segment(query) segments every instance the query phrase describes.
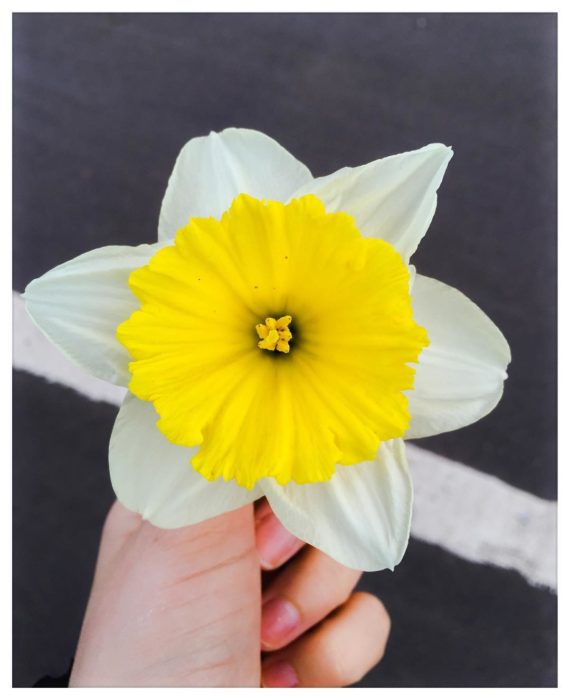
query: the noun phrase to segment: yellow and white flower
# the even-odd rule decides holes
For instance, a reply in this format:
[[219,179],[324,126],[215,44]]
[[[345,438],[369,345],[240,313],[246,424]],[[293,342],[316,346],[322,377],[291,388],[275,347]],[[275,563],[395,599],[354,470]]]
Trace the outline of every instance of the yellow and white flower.
[[166,191],[159,219],[159,243],[134,247],[112,246],[94,250],[59,266],[29,284],[24,296],[30,317],[65,354],[94,376],[130,388],[114,425],[109,452],[111,480],[119,501],[161,528],[189,525],[265,497],[288,530],[346,565],[367,571],[394,567],[403,556],[409,536],[413,492],[402,439],[424,437],[466,426],[490,412],[501,396],[510,354],[506,339],[484,313],[457,290],[416,273],[408,263],[436,212],[436,193],[453,151],[439,143],[318,178],[271,138],[252,130],[230,129],[191,140],[180,153]]

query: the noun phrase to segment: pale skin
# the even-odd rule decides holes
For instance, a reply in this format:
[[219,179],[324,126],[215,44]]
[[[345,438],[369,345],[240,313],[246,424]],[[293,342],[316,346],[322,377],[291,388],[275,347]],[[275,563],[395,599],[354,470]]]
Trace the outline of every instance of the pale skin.
[[287,533],[264,500],[198,524],[174,530],[160,530],[115,502],[104,525],[94,581],[82,629],[70,682],[71,686],[91,686],[340,687],[354,684],[383,657],[391,622],[382,602],[368,593],[353,592],[361,573],[345,567]]

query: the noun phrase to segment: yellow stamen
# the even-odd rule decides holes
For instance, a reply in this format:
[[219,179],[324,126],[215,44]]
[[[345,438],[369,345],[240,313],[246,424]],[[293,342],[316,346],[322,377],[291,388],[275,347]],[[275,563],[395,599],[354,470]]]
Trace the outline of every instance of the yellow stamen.
[[256,324],[256,330],[260,339],[258,346],[261,349],[272,351],[277,351],[285,353],[289,353],[290,349],[289,342],[293,337],[291,332],[288,327],[292,320],[290,314],[277,319],[270,317],[265,319],[265,324]]
[[268,327],[264,324],[257,324],[256,326],[256,330],[259,336],[262,340],[266,338],[269,332]]

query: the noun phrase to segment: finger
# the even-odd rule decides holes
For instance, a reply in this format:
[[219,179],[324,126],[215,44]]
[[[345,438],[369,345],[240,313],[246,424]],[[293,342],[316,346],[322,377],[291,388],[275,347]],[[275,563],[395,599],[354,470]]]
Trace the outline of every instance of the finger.
[[390,619],[382,603],[373,595],[360,592],[352,595],[348,602],[316,628],[287,648],[267,656],[262,665],[262,687],[345,687],[357,682],[380,661],[384,654],[390,628]]
[[290,533],[279,521],[271,509],[267,500],[263,499],[256,507],[255,519],[256,531],[256,544],[261,566],[265,570],[272,570],[280,566],[292,557],[306,544]]
[[107,514],[103,527],[100,541],[97,565],[97,569],[99,572],[110,566],[116,557],[134,533],[138,531],[142,523],[141,516],[125,508],[119,501],[115,501]]
[[361,572],[345,567],[317,549],[308,546],[300,557],[285,567],[269,585],[263,596],[261,632],[261,646],[263,650],[273,650],[284,647],[322,619],[348,599],[360,577]]

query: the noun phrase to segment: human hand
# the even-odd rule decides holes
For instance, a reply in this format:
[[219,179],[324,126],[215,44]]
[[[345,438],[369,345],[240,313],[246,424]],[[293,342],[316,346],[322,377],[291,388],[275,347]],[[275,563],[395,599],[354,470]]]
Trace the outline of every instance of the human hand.
[[[171,530],[158,529],[115,502],[104,525],[95,576],[70,680],[70,686],[260,686],[271,687],[306,686],[340,687],[355,683],[382,658],[391,625],[381,601],[367,593],[352,593],[361,573],[345,567],[287,533],[264,500],[253,509],[251,505],[192,526]],[[261,570],[270,571],[261,586]]]

